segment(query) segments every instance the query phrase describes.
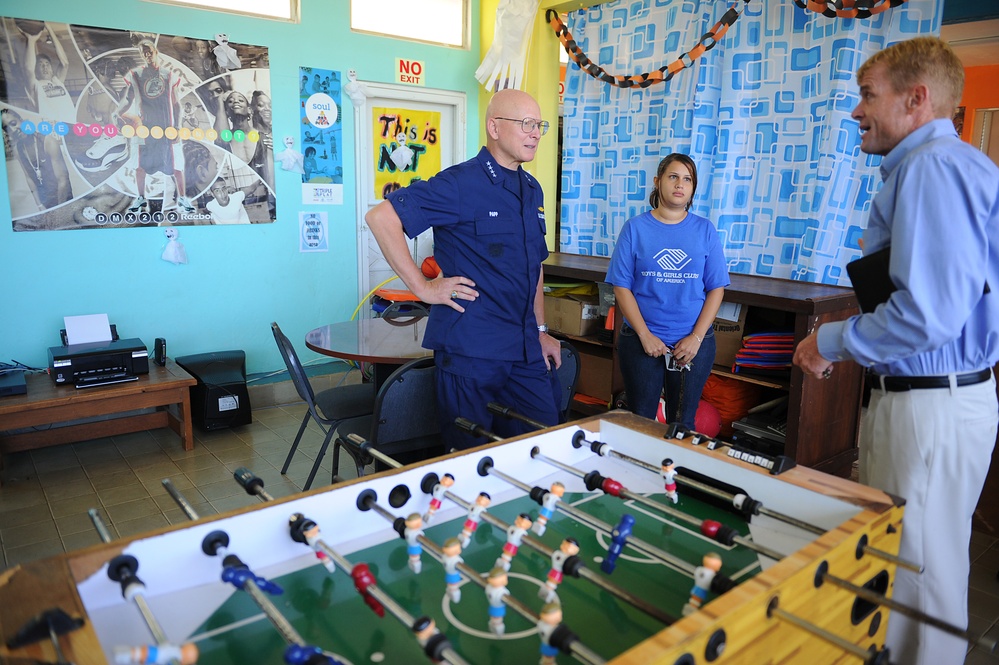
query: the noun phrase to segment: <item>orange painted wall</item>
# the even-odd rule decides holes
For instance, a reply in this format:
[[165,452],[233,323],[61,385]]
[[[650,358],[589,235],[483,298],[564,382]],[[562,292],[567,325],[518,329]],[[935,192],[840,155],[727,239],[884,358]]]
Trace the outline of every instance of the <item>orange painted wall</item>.
[[962,133],[962,139],[967,142],[971,141],[975,115],[975,110],[979,108],[999,108],[999,65],[990,65],[986,66],[965,68],[965,85],[961,105],[965,107],[964,125]]

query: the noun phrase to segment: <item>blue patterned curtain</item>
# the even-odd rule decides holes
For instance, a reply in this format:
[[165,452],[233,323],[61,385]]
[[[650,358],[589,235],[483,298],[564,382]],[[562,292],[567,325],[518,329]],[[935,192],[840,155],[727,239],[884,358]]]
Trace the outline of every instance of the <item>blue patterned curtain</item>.
[[[881,182],[877,169],[881,158],[861,153],[857,123],[849,117],[859,98],[854,72],[865,59],[888,44],[922,34],[939,34],[943,2],[913,0],[866,20],[829,18],[797,7],[791,0],[753,0],[718,45],[668,82],[643,89],[621,89],[592,78],[570,61],[565,79],[560,251],[609,257],[624,221],[648,208],[648,197],[658,160],[672,152],[688,153],[697,164],[699,181],[692,211],[713,220],[722,237],[730,271],[848,286],[844,265],[861,254],[858,246],[871,201]],[[688,50],[716,23],[731,3],[717,0],[620,0],[571,13],[567,25],[585,54],[611,74],[631,75],[658,69]]]

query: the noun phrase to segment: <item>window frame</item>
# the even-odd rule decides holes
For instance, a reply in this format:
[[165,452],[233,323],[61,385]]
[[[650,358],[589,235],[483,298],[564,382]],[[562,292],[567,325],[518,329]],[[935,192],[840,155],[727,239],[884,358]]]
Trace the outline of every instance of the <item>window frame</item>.
[[355,2],[364,2],[369,5],[372,0],[349,0],[350,24],[350,30],[354,33],[426,44],[454,49],[467,50],[471,49],[471,33],[470,29],[471,9],[471,0],[460,0],[462,15],[462,44],[455,44],[400,35],[390,33],[357,28],[353,27],[354,6]]
[[180,8],[196,9],[275,21],[297,24],[301,24],[301,0],[285,0],[289,5],[289,17],[276,16],[214,6],[211,0],[142,0],[151,3],[167,5]]

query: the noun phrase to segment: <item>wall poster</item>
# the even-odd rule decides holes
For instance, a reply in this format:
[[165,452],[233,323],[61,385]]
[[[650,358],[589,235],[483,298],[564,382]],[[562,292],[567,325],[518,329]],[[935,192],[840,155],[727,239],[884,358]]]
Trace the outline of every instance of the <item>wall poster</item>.
[[342,142],[341,79],[339,72],[309,67],[299,67],[300,80],[302,151],[304,156],[302,198],[302,204],[343,204],[343,175],[341,146]]
[[[268,48],[181,36],[0,17],[0,65],[3,75],[0,100],[11,212],[15,231],[259,223],[276,221]],[[234,54],[223,67],[214,53]]]
[[437,111],[373,107],[372,114],[374,180],[375,198],[381,199],[391,192],[406,186],[415,180],[427,179],[441,171],[441,151],[440,147],[441,113]]

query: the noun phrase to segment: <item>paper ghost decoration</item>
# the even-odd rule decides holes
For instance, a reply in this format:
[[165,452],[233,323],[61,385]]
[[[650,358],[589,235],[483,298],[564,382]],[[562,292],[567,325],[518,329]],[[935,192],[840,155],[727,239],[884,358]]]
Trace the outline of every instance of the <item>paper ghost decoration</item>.
[[223,70],[234,69],[239,69],[241,65],[238,55],[235,49],[229,46],[229,39],[227,33],[219,33],[215,35],[215,41],[219,44],[212,49],[219,65]]
[[401,132],[396,135],[398,147],[391,152],[390,158],[400,172],[411,165],[414,157],[414,151],[406,145],[406,134]]
[[358,107],[363,106],[365,99],[369,96],[370,92],[365,84],[357,80],[357,74],[355,69],[349,69],[347,73],[348,82],[344,84],[343,89],[351,100],[354,107]]
[[168,240],[161,257],[164,260],[176,264],[187,264],[188,260],[184,246],[178,241],[179,233],[176,228],[166,228],[164,232]]
[[540,0],[500,0],[497,9],[494,37],[492,45],[475,73],[475,77],[488,90],[496,91],[506,88],[520,89],[523,78],[526,59],[531,33],[540,2]]
[[283,141],[286,148],[281,152],[276,154],[275,157],[281,165],[282,169],[300,174],[304,174],[304,157],[302,153],[294,149],[294,138],[291,136],[286,136]]

